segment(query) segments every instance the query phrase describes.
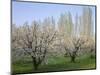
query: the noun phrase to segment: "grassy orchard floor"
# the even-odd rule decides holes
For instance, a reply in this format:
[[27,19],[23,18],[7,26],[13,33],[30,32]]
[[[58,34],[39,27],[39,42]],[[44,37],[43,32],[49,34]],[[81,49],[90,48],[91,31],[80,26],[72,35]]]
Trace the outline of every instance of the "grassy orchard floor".
[[82,56],[84,57],[79,57],[76,59],[76,63],[72,63],[70,62],[70,58],[62,57],[54,57],[49,59],[49,63],[46,65],[40,65],[37,71],[35,71],[33,70],[33,66],[31,60],[26,60],[24,63],[20,61],[17,62],[12,64],[12,72],[14,73],[18,73],[16,74],[21,73],[27,73],[42,72],[46,72],[50,71],[48,72],[53,71],[60,71],[67,70],[65,71],[70,70],[85,69],[95,69],[96,64],[95,66],[96,63],[95,62],[95,58],[90,59],[89,56]]

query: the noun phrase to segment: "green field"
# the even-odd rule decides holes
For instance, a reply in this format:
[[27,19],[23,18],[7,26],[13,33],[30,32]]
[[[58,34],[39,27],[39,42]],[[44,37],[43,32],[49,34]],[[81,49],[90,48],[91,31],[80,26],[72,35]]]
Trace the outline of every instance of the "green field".
[[57,57],[49,58],[49,63],[46,65],[47,64],[43,65],[43,64],[39,66],[38,70],[36,71],[33,70],[33,66],[31,60],[30,59],[26,60],[24,60],[24,62],[20,60],[21,61],[17,61],[17,62],[12,64],[12,73],[16,74],[21,73],[28,73],[41,72],[45,72],[56,71],[60,71],[67,70],[65,71],[69,70],[73,70],[84,69],[95,69],[96,67],[95,58],[92,58],[92,59],[88,56],[83,56],[81,57],[77,57],[76,62],[74,63],[70,62],[70,58],[68,57],[69,58],[63,57]]

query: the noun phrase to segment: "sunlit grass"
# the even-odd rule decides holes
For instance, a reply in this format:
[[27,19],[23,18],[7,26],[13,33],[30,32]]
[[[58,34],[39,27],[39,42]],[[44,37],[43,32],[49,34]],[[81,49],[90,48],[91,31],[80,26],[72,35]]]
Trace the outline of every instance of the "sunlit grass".
[[54,57],[50,59],[49,58],[49,63],[44,65],[40,65],[37,71],[34,71],[33,68],[32,62],[30,61],[29,60],[23,63],[22,61],[18,61],[18,62],[12,64],[12,72],[15,73],[29,73],[40,72],[55,71],[71,70],[84,69],[95,69],[95,58],[92,59],[87,56],[83,56],[85,57],[79,57],[76,59],[76,63],[74,63],[70,62],[70,58],[68,57],[69,58],[63,57],[55,57],[54,59]]

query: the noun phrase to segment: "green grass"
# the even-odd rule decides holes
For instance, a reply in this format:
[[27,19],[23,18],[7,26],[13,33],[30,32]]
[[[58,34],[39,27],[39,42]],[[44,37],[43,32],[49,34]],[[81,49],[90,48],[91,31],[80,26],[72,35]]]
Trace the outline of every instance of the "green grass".
[[72,63],[70,62],[70,58],[68,57],[69,58],[63,57],[54,57],[49,59],[49,63],[46,65],[40,65],[37,71],[35,71],[33,70],[33,66],[31,60],[28,60],[24,62],[20,61],[17,62],[12,64],[12,72],[15,73],[27,73],[40,72],[55,71],[70,70],[85,69],[94,69],[95,67],[95,58],[91,59],[87,56],[81,56],[83,57],[79,57],[76,59],[76,63]]

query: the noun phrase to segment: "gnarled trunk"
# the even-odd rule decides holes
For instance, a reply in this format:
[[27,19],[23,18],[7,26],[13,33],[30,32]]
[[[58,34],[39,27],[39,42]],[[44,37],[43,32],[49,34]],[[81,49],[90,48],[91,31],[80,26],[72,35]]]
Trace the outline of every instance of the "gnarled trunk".
[[76,56],[71,56],[71,62],[75,63]]

